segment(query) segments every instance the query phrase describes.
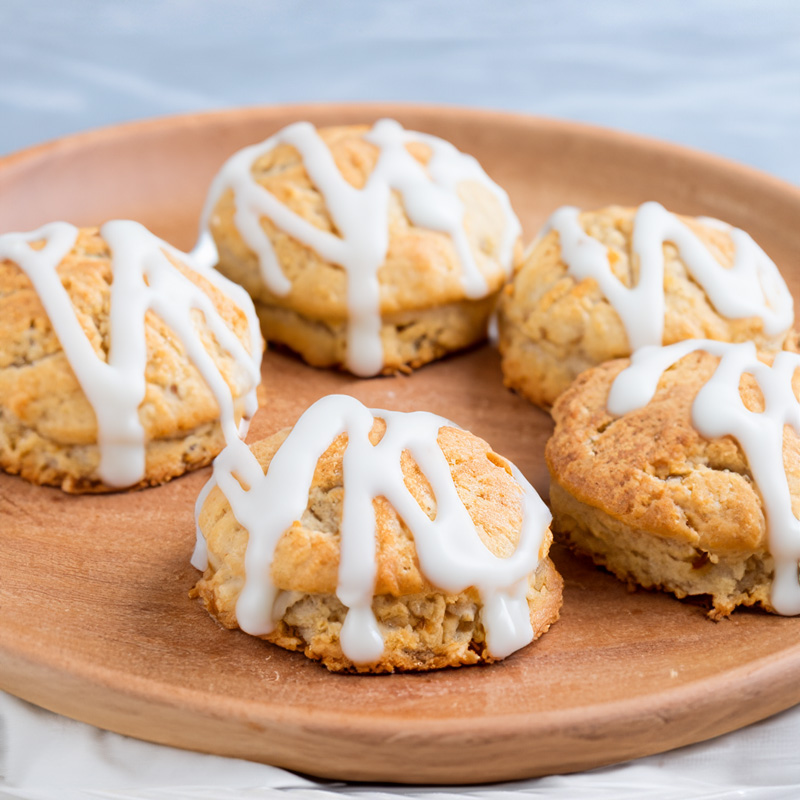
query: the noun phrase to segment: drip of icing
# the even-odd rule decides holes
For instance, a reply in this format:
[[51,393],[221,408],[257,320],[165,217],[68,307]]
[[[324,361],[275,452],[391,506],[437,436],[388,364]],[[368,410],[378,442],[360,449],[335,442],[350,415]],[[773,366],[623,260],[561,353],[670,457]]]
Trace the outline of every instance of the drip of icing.
[[[475,586],[482,599],[481,619],[487,633],[487,648],[493,656],[503,658],[531,641],[533,635],[526,596],[527,579],[539,563],[539,552],[551,515],[537,493],[515,466],[508,464],[522,491],[523,522],[516,550],[509,558],[496,558],[481,541],[471,517],[458,496],[447,461],[436,439],[442,426],[457,427],[442,417],[423,412],[406,413],[368,409],[351,397],[334,395],[322,398],[305,412],[274,456],[265,475],[250,449],[237,438],[214,461],[214,475],[198,500],[197,514],[213,486],[218,485],[230,504],[236,519],[249,533],[245,562],[246,581],[235,608],[240,628],[256,636],[272,632],[278,591],[270,579],[270,567],[279,538],[305,511],[317,461],[340,433],[347,433],[348,441],[343,460],[344,492],[337,596],[348,609],[341,633],[342,652],[354,663],[375,663],[383,651],[383,637],[371,608],[377,571],[374,497],[384,496],[412,532],[421,568],[430,583],[451,594]],[[429,482],[437,503],[436,517],[431,521],[405,485],[400,456],[407,450]],[[207,550],[198,524],[198,542],[192,562],[199,570],[207,565]],[[368,438],[377,416],[386,422],[386,431],[376,446]]]
[[[28,233],[11,233],[0,236],[0,259],[10,259],[27,275],[37,293],[69,363],[96,416],[100,457],[98,476],[107,485],[120,488],[138,483],[145,474],[145,434],[137,412],[146,392],[145,373],[146,362],[145,313],[152,309],[179,337],[189,357],[210,388],[220,408],[220,421],[227,441],[236,434],[233,394],[197,334],[191,311],[198,309],[222,349],[234,358],[239,368],[247,372],[251,385],[244,402],[244,416],[247,420],[257,409],[256,388],[260,379],[261,342],[258,321],[251,301],[243,289],[218,274],[202,270],[203,277],[232,298],[247,316],[250,338],[249,352],[224,322],[208,296],[177,269],[166,254],[191,265],[191,258],[161,241],[140,224],[130,221],[111,221],[99,230],[112,252],[112,273],[109,319],[110,344],[107,362],[96,354],[76,316],[75,309],[55,270],[78,241],[78,228],[59,221]],[[31,243],[44,240],[44,248],[34,251]]]
[[[505,192],[488,177],[477,161],[438,137],[404,130],[396,121],[383,119],[363,138],[380,148],[379,158],[363,189],[353,188],[340,173],[329,149],[310,123],[294,123],[262,143],[242,149],[228,160],[212,183],[202,217],[200,238],[194,252],[207,263],[214,257],[208,225],[217,202],[226,190],[233,190],[236,209],[234,222],[245,243],[258,256],[262,277],[269,290],[282,297],[292,290],[260,221],[265,216],[296,240],[317,252],[322,258],[343,267],[347,273],[348,336],[347,367],[355,374],[366,377],[379,373],[383,365],[378,271],[385,260],[389,243],[388,222],[391,191],[396,189],[402,196],[407,215],[414,225],[450,234],[460,260],[462,285],[468,298],[485,297],[489,288],[473,257],[463,223],[464,209],[456,190],[463,181],[479,182],[497,198],[507,220],[497,259],[510,276],[514,245],[522,230]],[[255,160],[281,144],[289,144],[299,152],[311,181],[322,195],[330,215],[341,237],[321,230],[290,210],[254,180],[251,170]],[[433,151],[426,169],[407,151],[407,143],[422,142]]]
[[701,217],[703,224],[728,232],[735,247],[734,265],[730,269],[723,267],[696,234],[676,216],[654,201],[639,206],[635,217],[632,238],[632,253],[639,263],[638,283],[629,289],[613,274],[605,245],[585,233],[580,223],[580,209],[565,206],[553,214],[540,235],[554,229],[559,234],[562,257],[572,275],[581,280],[593,278],[606,298],[622,320],[632,352],[643,346],[662,344],[665,312],[663,243],[670,242],[675,245],[692,278],[702,287],[718,312],[729,319],[761,317],[766,335],[774,336],[789,329],[793,322],[793,300],[775,264],[747,233],[716,220]]
[[[800,366],[800,355],[782,350],[777,354],[771,367],[759,361],[754,343],[731,344],[707,340],[687,340],[664,348],[646,347],[634,353],[630,367],[619,374],[612,385],[607,404],[610,414],[623,415],[646,405],[655,394],[658,382],[664,371],[690,353],[701,350],[719,357],[720,362],[713,375],[697,394],[692,407],[692,423],[699,433],[710,439],[729,435],[735,438],[744,451],[752,476],[762,498],[767,527],[769,549],[776,563],[770,603],[779,614],[800,615],[800,582],[797,577],[800,558],[800,521],[793,515],[791,495],[783,461],[784,426],[789,425],[800,434],[800,406],[791,385],[793,375]],[[755,378],[764,397],[765,409],[761,413],[749,411],[741,399],[739,388],[741,376],[748,373]]]

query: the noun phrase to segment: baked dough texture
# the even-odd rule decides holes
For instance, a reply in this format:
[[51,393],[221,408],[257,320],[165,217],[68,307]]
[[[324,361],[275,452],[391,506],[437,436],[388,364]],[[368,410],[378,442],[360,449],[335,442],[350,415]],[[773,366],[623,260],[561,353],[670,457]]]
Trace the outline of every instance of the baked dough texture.
[[[100,461],[95,413],[79,384],[37,294],[26,275],[13,262],[0,260],[0,468],[34,483],[54,485],[72,493],[109,491],[97,475]],[[150,310],[145,319],[147,355],[145,398],[138,411],[146,437],[145,474],[138,487],[158,484],[209,463],[224,445],[216,400],[195,366],[191,363],[178,336]],[[109,349],[109,309],[112,278],[111,251],[96,228],[81,229],[74,247],[57,268],[57,274],[68,293],[80,323],[97,357],[107,362]],[[231,390],[238,420],[242,415],[250,378],[231,356],[223,350],[205,325],[202,314],[195,310],[196,331]],[[248,350],[250,345],[246,315],[234,302],[197,273],[167,254],[174,266],[208,295],[222,318]]]
[[[494,661],[486,648],[479,593],[472,587],[453,595],[432,586],[421,571],[412,534],[383,496],[375,499],[377,554],[377,575],[372,607],[384,637],[384,652],[379,662],[367,666],[353,664],[342,652],[339,637],[346,610],[336,596],[343,494],[342,459],[348,438],[340,434],[318,461],[304,514],[284,534],[277,544],[270,578],[280,591],[273,612],[275,630],[261,637],[289,650],[299,650],[335,672],[387,672],[435,669]],[[482,541],[495,556],[505,557],[514,552],[522,522],[521,490],[502,459],[483,440],[461,429],[441,428],[438,439],[449,465],[458,494],[474,521]],[[208,496],[198,519],[208,547],[208,568],[192,592],[226,628],[237,629],[236,604],[245,580],[244,557],[249,534],[237,521],[225,496],[217,487]],[[542,544],[540,565],[530,577],[527,595],[534,638],[539,638],[558,619],[563,582],[547,554],[552,538],[549,529]],[[407,488],[430,518],[435,516],[436,502],[428,482],[406,450],[401,464]],[[250,446],[265,471],[289,432],[285,430]],[[377,418],[370,437],[374,445],[384,433],[385,422]]]
[[[676,596],[707,595],[711,601],[711,618],[727,617],[737,606],[759,605],[771,611],[770,596],[775,566],[768,547],[764,507],[743,451],[731,436],[707,440],[691,424],[691,408],[698,391],[711,377],[720,359],[700,350],[684,357],[662,375],[656,394],[647,406],[616,418],[605,408],[613,379],[630,363],[626,360],[613,361],[583,373],[559,398],[553,408],[556,429],[545,450],[551,477],[551,502],[555,535],[629,583],[673,592]],[[784,437],[784,462],[795,515],[800,515],[800,437],[787,425]],[[747,409],[763,411],[763,395],[752,376],[743,375],[739,392]],[[800,398],[800,375],[793,378],[794,394]]]
[[[562,391],[584,370],[610,360],[630,356],[631,350],[622,321],[593,278],[579,280],[569,274],[562,257],[558,232],[551,230],[533,245],[502,294],[498,308],[502,368],[506,385],[541,407],[549,409]],[[689,339],[710,339],[728,342],[754,341],[760,351],[774,353],[781,349],[786,333],[772,337],[765,335],[761,318],[728,319],[718,314],[702,287],[690,276],[677,248],[669,242],[663,243],[665,312],[662,345]],[[639,268],[632,257],[631,242],[636,208],[610,207],[580,214],[580,224],[586,233],[607,247],[612,273],[628,288],[635,284]],[[727,269],[733,265],[734,247],[728,232],[691,218],[679,216]]]
[[[499,259],[506,219],[498,199],[484,186],[474,181],[463,181],[457,190],[465,210],[463,222],[475,263],[487,282],[487,296],[469,300],[461,283],[462,265],[449,235],[413,225],[406,214],[400,194],[393,190],[389,208],[387,256],[379,271],[383,374],[406,372],[450,353],[473,345],[486,337],[488,320],[507,275]],[[266,341],[284,344],[313,366],[346,368],[347,334],[347,274],[341,266],[322,259],[316,252],[277,227],[267,216],[260,221],[291,288],[286,297],[272,293],[262,278],[258,257],[244,242],[235,224],[236,207],[233,190],[223,192],[208,221],[219,255],[219,271],[244,286],[253,298]],[[287,144],[280,144],[254,161],[251,172],[256,182],[297,215],[322,231],[338,234],[324,197],[310,180],[298,150]],[[369,126],[345,126],[318,129],[344,179],[352,186],[362,190],[375,166],[381,149],[364,139]],[[406,149],[424,166],[432,154],[428,145],[413,141]],[[515,257],[522,255],[517,241]]]

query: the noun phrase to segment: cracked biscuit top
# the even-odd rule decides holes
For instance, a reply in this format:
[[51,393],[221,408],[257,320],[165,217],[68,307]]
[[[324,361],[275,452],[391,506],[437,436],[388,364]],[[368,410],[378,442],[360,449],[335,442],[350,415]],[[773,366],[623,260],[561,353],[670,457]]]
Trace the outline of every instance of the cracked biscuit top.
[[706,338],[730,342],[754,341],[762,352],[780,351],[793,322],[793,299],[773,262],[745,232],[713,219],[678,217],[652,201],[636,209],[614,206],[587,213],[567,206],[554,213],[501,297],[499,312],[501,352],[506,383],[537,404],[547,408],[580,372],[608,360],[627,356],[641,346],[667,344],[693,338]]
[[[327,358],[362,376],[378,374],[386,366],[396,369],[384,324],[408,325],[413,320],[396,316],[469,302],[474,305],[496,293],[509,277],[521,229],[504,191],[488,177],[476,160],[437,137],[405,130],[392,120],[381,120],[373,126],[348,126],[316,129],[308,123],[292,124],[264,142],[242,150],[229,159],[211,185],[203,222],[216,243],[221,271],[244,286],[257,301],[267,336],[288,344],[307,358],[301,335],[286,333],[286,327],[317,329],[324,326],[347,334],[343,353]],[[483,336],[490,305],[481,304],[482,321],[465,339]],[[405,363],[426,357],[416,354],[398,359]],[[444,333],[442,350],[454,349]]]
[[0,235],[0,466],[33,482],[58,485],[68,491],[92,491],[158,483],[208,462],[222,446],[222,426],[233,426],[254,412],[262,344],[251,301],[244,292],[223,278],[190,268],[184,256],[134,222],[115,221],[98,228],[79,229],[66,223],[52,223],[30,233]]

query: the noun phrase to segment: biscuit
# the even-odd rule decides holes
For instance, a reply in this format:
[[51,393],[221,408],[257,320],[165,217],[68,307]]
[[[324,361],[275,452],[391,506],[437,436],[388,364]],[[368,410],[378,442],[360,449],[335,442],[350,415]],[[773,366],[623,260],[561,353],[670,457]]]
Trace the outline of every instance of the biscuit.
[[[783,351],[776,356],[757,355],[753,345],[687,341],[667,347],[638,350],[631,368],[627,360],[612,361],[583,373],[559,398],[552,409],[556,428],[545,450],[551,477],[551,502],[555,535],[629,583],[669,591],[680,597],[703,595],[710,597],[712,617],[727,616],[738,605],[759,605],[768,610],[795,614],[800,612],[797,563],[800,558],[800,488],[800,435],[785,419],[797,424],[797,399],[800,395],[800,355]],[[789,601],[776,596],[779,575],[784,584],[778,595],[789,592]],[[788,483],[789,494],[782,498],[780,492]]]
[[291,431],[284,430],[237,453],[225,450],[215,463],[215,477],[198,501],[198,547],[192,563],[205,572],[192,593],[223,626],[243,629],[287,649],[302,651],[332,671],[383,672],[422,670],[495,661],[542,635],[558,617],[563,584],[549,557],[549,511],[517,470],[477,437],[432,414],[369,411],[351,397],[328,396],[310,408]]
[[0,235],[0,468],[34,483],[59,486],[67,492],[91,492],[156,484],[209,463],[224,445],[221,420],[233,428],[254,413],[262,344],[255,315],[247,293],[220,277],[190,269],[179,253],[134,222],[116,221],[97,228],[78,229],[65,223],[53,223],[31,233]]
[[589,213],[566,207],[557,211],[527,255],[499,301],[499,342],[505,384],[543,408],[549,408],[561,392],[584,370],[614,358],[627,357],[640,346],[668,344],[695,337],[731,342],[754,341],[762,352],[778,352],[793,322],[793,300],[774,264],[746,233],[709,218],[676,217],[657,203],[647,203],[637,209],[610,207]]
[[240,151],[229,160],[212,183],[201,226],[214,238],[221,272],[245,287],[254,299],[266,340],[286,345],[315,367],[342,367],[360,376],[407,371],[484,339],[497,294],[510,275],[513,259],[520,254],[519,225],[504,191],[489,179],[477,162],[437,137],[403,130],[395,121],[382,120],[373,127],[351,126],[315,129],[308,123],[293,124],[262,143]]

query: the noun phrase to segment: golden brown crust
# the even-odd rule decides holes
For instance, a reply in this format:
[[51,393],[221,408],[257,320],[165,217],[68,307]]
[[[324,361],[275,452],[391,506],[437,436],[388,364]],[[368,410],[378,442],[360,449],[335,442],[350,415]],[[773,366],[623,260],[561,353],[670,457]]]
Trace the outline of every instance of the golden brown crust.
[[[35,483],[59,485],[66,491],[106,491],[97,474],[99,460],[96,417],[76,378],[32,284],[15,263],[0,260],[0,467]],[[217,403],[174,332],[150,310],[145,317],[148,359],[146,369],[146,394],[138,412],[147,440],[145,476],[140,485],[156,484],[208,463],[222,446]],[[112,275],[110,250],[97,229],[82,229],[74,247],[56,270],[75,308],[78,319],[97,356],[106,362],[109,348],[109,309]],[[243,396],[249,380],[233,359],[218,345],[199,312],[194,312],[197,332],[233,393],[239,417],[242,412]],[[246,314],[208,281],[170,256],[174,265],[210,297],[223,320],[249,349]]]
[[[609,360],[629,356],[631,351],[622,321],[593,279],[577,280],[569,274],[562,258],[558,232],[551,231],[535,244],[502,294],[499,303],[500,348],[505,383],[539,406],[549,409],[561,392],[584,370]],[[674,245],[666,242],[663,246],[665,262],[665,308],[663,345],[691,338],[705,338],[731,342],[754,340],[761,351],[775,352],[781,349],[785,334],[772,338],[764,334],[761,320],[757,318],[730,320],[720,315],[714,308],[704,291],[690,276]],[[612,206],[597,211],[581,213],[580,219],[583,230],[607,247],[612,271],[622,283],[629,287],[636,281],[638,265],[632,257],[631,242],[635,209]],[[726,231],[706,226],[693,218],[679,217],[708,247],[722,265],[731,268],[735,251],[730,236]]]
[[[377,573],[373,609],[382,625],[386,646],[380,662],[367,667],[354,665],[342,654],[338,636],[346,610],[336,597],[343,492],[342,459],[347,439],[342,433],[319,459],[309,493],[309,504],[301,519],[284,533],[276,548],[270,573],[285,609],[275,631],[263,638],[290,649],[301,649],[334,671],[390,672],[397,670],[438,668],[493,660],[486,651],[477,590],[471,587],[456,595],[439,591],[422,574],[411,532],[384,497],[376,498]],[[514,552],[522,523],[521,490],[504,461],[482,440],[460,429],[441,428],[438,440],[447,458],[458,494],[474,521],[482,541],[493,554],[504,558]],[[237,628],[235,605],[244,583],[244,558],[248,532],[239,524],[222,492],[216,489],[209,494],[198,518],[209,551],[209,566],[193,592],[225,627]],[[551,538],[549,530],[541,552],[541,564],[530,580],[529,604],[535,635],[541,635],[557,619],[561,601],[561,579],[547,556]],[[434,517],[436,505],[429,482],[406,452],[401,465],[408,489],[428,515]],[[250,446],[265,470],[288,434],[288,429]],[[372,433],[374,443],[382,435],[385,425],[378,419]]]
[[[464,225],[476,264],[488,283],[488,297],[478,302],[467,301],[462,284],[460,261],[449,235],[414,226],[406,215],[400,194],[393,192],[389,212],[389,246],[385,262],[379,270],[380,308],[384,323],[385,373],[413,367],[486,338],[486,322],[506,276],[499,262],[501,242],[506,223],[503,211],[495,196],[478,182],[463,182],[458,190],[465,207]],[[256,254],[245,244],[234,223],[235,204],[232,190],[222,194],[211,216],[209,227],[218,248],[221,272],[247,289],[261,310],[262,325],[267,340],[283,343],[317,366],[344,366],[344,326],[347,319],[347,273],[340,266],[325,261],[315,252],[276,227],[268,217],[260,222],[292,287],[287,296],[276,296],[264,284]],[[280,145],[255,161],[251,172],[257,182],[298,215],[323,231],[338,235],[324,198],[310,180],[298,152],[289,145]],[[364,186],[376,163],[380,149],[363,138],[369,129],[364,125],[318,129],[344,178],[357,189]],[[392,341],[399,338],[405,326],[424,323],[433,345],[419,348],[392,347]],[[453,337],[442,324],[430,323],[437,309],[448,309],[448,325],[455,314],[465,318],[456,324],[462,333]],[[307,341],[314,327],[332,332],[332,343],[323,342],[321,348],[307,346]],[[431,154],[426,144],[413,143],[407,149],[424,166]]]
[[[607,412],[606,403],[611,383],[629,361],[613,361],[585,372],[560,396],[552,410],[556,426],[545,452],[550,474],[554,532],[620,577],[645,586],[663,588],[678,595],[710,594],[716,616],[729,614],[735,606],[759,604],[768,609],[773,566],[768,550],[764,511],[758,488],[754,485],[744,453],[734,438],[705,439],[691,424],[691,406],[698,391],[713,374],[719,359],[701,351],[687,356],[665,372],[649,405],[618,418]],[[787,427],[783,450],[796,515],[800,510],[800,438]],[[760,410],[763,399],[753,378],[746,378],[739,389],[745,405],[752,410]],[[800,378],[795,378],[795,393],[800,395]]]
[[[384,317],[380,333],[384,356],[383,374],[407,372],[453,352],[464,349],[486,338],[487,321],[494,307],[496,293],[487,298],[463,301],[425,310],[398,312]],[[291,310],[274,306],[269,307],[255,300],[256,310],[260,320],[263,334],[268,341],[284,343],[311,365],[317,367],[337,367],[344,363],[347,351],[347,331],[345,322],[324,322],[303,317]]]

